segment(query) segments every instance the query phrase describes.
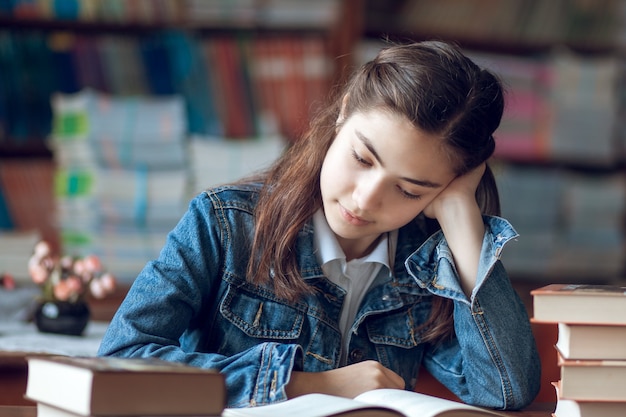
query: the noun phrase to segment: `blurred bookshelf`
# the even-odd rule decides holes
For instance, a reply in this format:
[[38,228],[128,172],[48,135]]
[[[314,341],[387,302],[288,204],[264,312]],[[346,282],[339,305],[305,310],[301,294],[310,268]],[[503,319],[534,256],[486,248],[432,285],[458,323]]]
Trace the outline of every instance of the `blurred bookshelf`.
[[[68,191],[86,190],[105,169],[135,170],[129,184],[148,186],[149,182],[131,161],[144,142],[112,146],[114,141],[97,141],[91,167],[98,167],[99,173],[69,172],[73,141],[82,120],[67,112],[69,103],[91,95],[94,101],[124,106],[147,105],[142,99],[179,99],[183,110],[174,142],[183,147],[168,154],[173,158],[182,149],[187,159],[186,198],[200,187],[212,185],[210,177],[224,182],[253,167],[249,161],[266,162],[299,136],[311,113],[338,81],[387,42],[439,39],[457,42],[469,55],[502,76],[507,92],[507,109],[496,135],[498,149],[492,162],[498,178],[504,216],[510,219],[521,236],[504,250],[503,259],[511,275],[526,282],[569,281],[624,283],[626,252],[624,243],[626,116],[624,1],[615,0],[325,0],[317,2],[302,0],[190,0],[177,2],[118,0],[99,1],[71,0],[57,2],[24,0],[0,3],[0,180],[8,176],[3,170],[22,170],[22,177],[38,175],[47,192],[43,196],[0,182],[1,215],[0,224],[15,229],[35,229],[52,239],[63,234],[59,204],[66,211]],[[137,220],[146,221],[145,200],[137,199],[132,207]],[[202,160],[212,157],[220,161],[194,171]],[[233,163],[236,159],[241,167],[220,177]],[[120,204],[105,204],[119,217]],[[20,224],[29,203],[29,224]],[[61,249],[67,236],[56,238]],[[82,108],[82,116],[95,114]],[[74,235],[72,246],[82,240]]]
[[0,164],[1,240],[14,232],[35,232],[52,243],[56,251],[79,255],[87,251],[101,255],[103,263],[127,281],[132,280],[146,261],[156,256],[165,236],[185,209],[191,195],[205,187],[230,180],[266,165],[303,132],[312,113],[351,66],[350,51],[362,34],[362,0],[230,0],[192,0],[169,2],[158,0],[78,0],[48,1],[18,0],[0,3]]

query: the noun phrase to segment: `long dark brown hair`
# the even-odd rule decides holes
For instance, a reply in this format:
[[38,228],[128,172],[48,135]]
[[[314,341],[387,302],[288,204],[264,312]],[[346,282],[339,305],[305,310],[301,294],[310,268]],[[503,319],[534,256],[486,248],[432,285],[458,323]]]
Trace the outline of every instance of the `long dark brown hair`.
[[[264,182],[256,210],[256,229],[248,271],[248,280],[257,283],[271,283],[278,297],[293,301],[312,290],[300,276],[296,250],[298,234],[306,223],[321,206],[320,173],[325,156],[340,127],[337,123],[340,112],[344,121],[354,113],[375,109],[387,111],[404,116],[418,129],[441,138],[443,148],[447,150],[457,175],[465,174],[489,159],[495,148],[493,133],[499,125],[504,105],[502,86],[497,77],[489,71],[480,68],[464,55],[458,47],[444,42],[429,41],[402,45],[393,45],[381,50],[375,58],[357,70],[342,89],[336,89],[327,106],[321,109],[302,138],[293,144],[262,177]],[[451,302],[441,297],[433,297],[433,312],[427,326],[426,339],[437,339],[452,332]],[[500,214],[499,200],[492,172],[488,167],[475,194],[483,214]]]

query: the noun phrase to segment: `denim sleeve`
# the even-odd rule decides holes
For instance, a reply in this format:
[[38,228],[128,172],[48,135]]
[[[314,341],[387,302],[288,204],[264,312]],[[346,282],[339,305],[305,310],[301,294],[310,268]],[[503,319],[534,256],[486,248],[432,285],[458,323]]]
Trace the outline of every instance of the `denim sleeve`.
[[202,368],[213,368],[225,374],[228,393],[228,406],[236,407],[267,403],[286,399],[285,387],[289,380],[292,370],[302,368],[302,349],[296,345],[272,343],[261,343],[230,357],[201,350],[205,327],[215,313],[220,294],[222,249],[220,242],[225,237],[213,214],[213,207],[205,195],[200,195],[192,201],[188,210],[176,227],[168,236],[167,241],[158,258],[148,263],[136,278],[127,295],[111,322],[99,348],[98,355],[103,356],[134,357],[157,357],[165,360],[185,363]]
[[529,404],[538,393],[540,382],[540,361],[526,308],[512,286],[499,258],[504,245],[518,235],[507,221],[501,218],[485,216],[485,232],[476,286],[469,299],[462,291],[451,253],[441,231],[432,236],[407,262],[408,271],[417,278],[419,285],[433,294],[453,300],[455,335],[451,340],[430,347],[425,356],[423,364],[428,371],[465,402],[494,409],[519,409]]

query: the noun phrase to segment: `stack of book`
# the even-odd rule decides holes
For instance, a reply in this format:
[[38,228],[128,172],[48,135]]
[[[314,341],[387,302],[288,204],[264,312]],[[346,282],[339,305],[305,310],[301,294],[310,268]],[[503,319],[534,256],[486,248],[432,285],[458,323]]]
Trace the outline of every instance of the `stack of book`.
[[224,375],[214,370],[203,369],[183,364],[148,358],[138,359],[120,358],[52,356],[32,356],[28,359],[28,376],[25,396],[36,403],[38,417],[143,416],[220,416],[226,405],[226,388]]
[[620,417],[626,415],[626,335],[626,286],[600,285],[551,284],[544,287],[531,291],[533,298],[533,320],[537,322],[558,323],[558,337],[556,345],[558,362],[560,369],[560,380],[554,382],[557,395],[557,404],[554,417]]
[[167,233],[174,227],[187,208],[190,181],[188,165],[187,130],[184,100],[179,96],[112,96],[87,89],[75,94],[56,94],[53,98],[54,127],[51,140],[56,162],[55,185],[56,212],[64,253],[77,256],[95,253],[121,281],[132,281],[147,261],[156,258],[165,241]]

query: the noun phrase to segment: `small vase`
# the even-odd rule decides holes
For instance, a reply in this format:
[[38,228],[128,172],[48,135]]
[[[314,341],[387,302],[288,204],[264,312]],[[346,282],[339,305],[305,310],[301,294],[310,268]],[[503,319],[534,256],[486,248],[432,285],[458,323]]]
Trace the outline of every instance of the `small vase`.
[[90,311],[87,303],[83,301],[71,303],[64,301],[43,301],[38,306],[35,312],[34,318],[37,328],[40,332],[49,333],[78,336],[82,335],[90,319]]

